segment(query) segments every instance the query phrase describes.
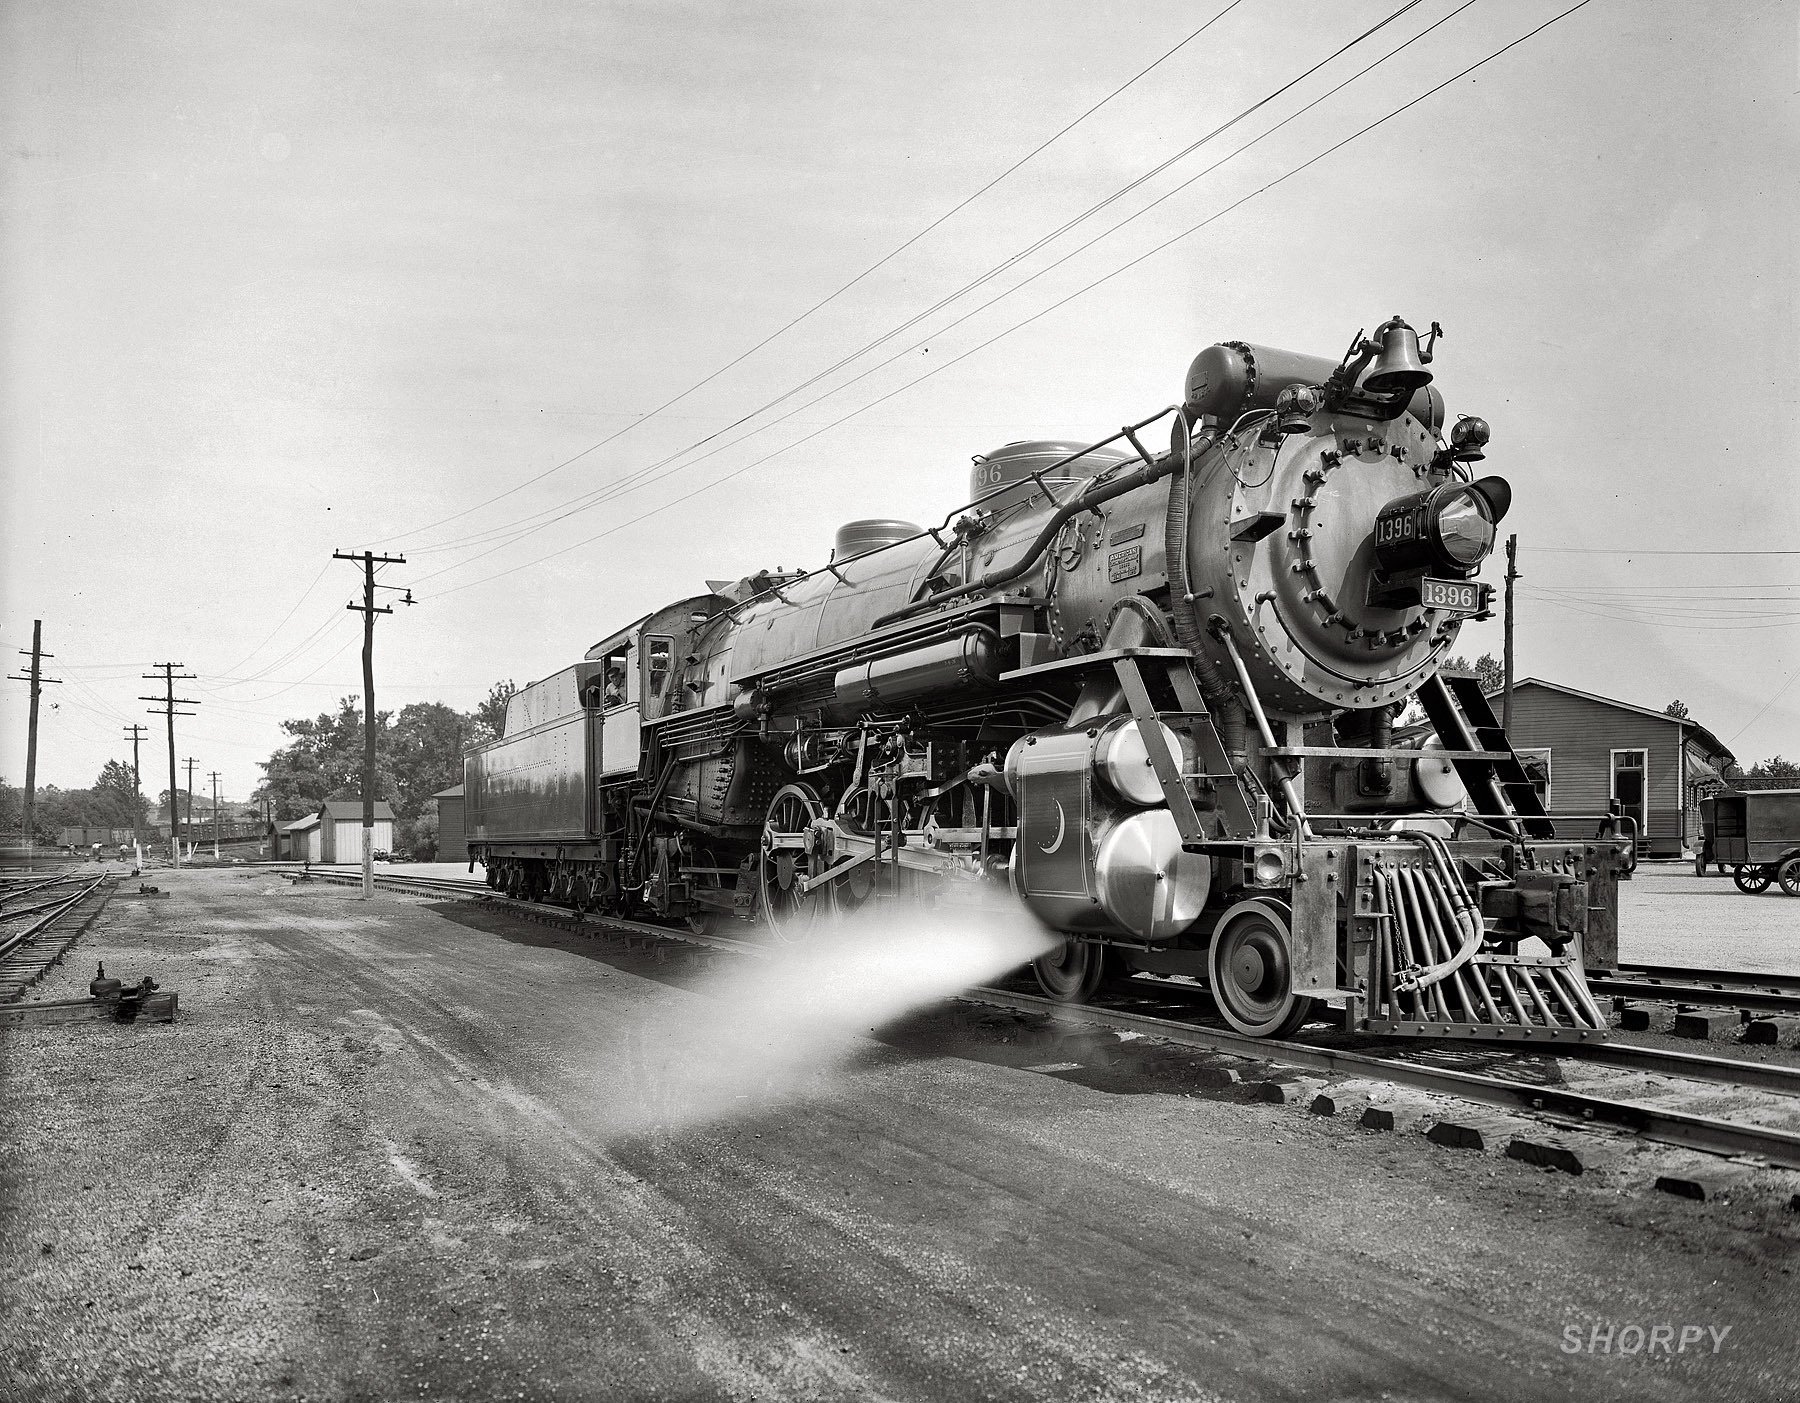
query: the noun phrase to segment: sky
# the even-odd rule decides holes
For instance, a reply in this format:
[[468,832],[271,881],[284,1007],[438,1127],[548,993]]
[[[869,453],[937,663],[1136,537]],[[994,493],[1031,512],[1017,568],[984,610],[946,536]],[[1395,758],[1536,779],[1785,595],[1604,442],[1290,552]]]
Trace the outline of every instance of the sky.
[[[1492,424],[1487,469],[1510,478],[1519,544],[1518,671],[1658,709],[1677,696],[1744,761],[1800,752],[1799,192],[1800,32],[1796,4],[1588,0],[1474,0],[1290,0],[1184,3],[475,3],[0,0],[0,646],[11,659],[41,618],[48,652],[38,783],[83,787],[148,724],[145,790],[166,788],[166,739],[140,696],[153,663],[182,662],[197,715],[177,721],[177,755],[246,797],[288,718],[314,715],[361,691],[357,570],[334,550],[405,555],[380,576],[415,597],[376,625],[377,704],[476,704],[495,680],[543,677],[648,609],[765,566],[818,566],[843,520],[880,515],[934,522],[968,499],[969,458],[1018,438],[1098,439],[1179,399],[1187,363],[1209,343],[1236,338],[1331,356],[1390,314],[1445,328],[1434,370],[1451,409]],[[27,686],[0,683],[0,776],[24,779]],[[1499,622],[1468,627],[1458,652],[1500,651]]]

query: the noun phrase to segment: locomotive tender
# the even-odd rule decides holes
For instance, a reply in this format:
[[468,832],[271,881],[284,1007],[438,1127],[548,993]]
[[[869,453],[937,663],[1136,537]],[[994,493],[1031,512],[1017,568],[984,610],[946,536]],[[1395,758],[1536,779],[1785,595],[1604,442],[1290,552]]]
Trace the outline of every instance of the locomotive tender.
[[[971,502],[931,529],[888,520],[850,522],[824,568],[718,581],[627,626],[510,700],[504,735],[465,760],[470,854],[505,893],[702,928],[738,920],[789,940],[880,895],[977,906],[1020,901],[1065,941],[1033,968],[1052,997],[1083,1000],[1108,981],[1145,971],[1204,979],[1228,1022],[1250,1035],[1284,1036],[1332,1004],[1350,1029],[1428,1036],[1568,1040],[1605,1037],[1582,961],[1615,962],[1617,882],[1634,860],[1634,834],[1614,815],[1552,822],[1473,679],[1439,673],[1466,616],[1486,617],[1491,590],[1476,580],[1511,498],[1504,479],[1473,476],[1489,435],[1481,419],[1446,420],[1429,366],[1436,345],[1395,316],[1338,361],[1236,342],[1210,346],[1191,363],[1182,402],[1095,444],[1015,443],[975,462]],[[1416,696],[1436,733],[1422,745],[1394,739],[1395,714]],[[1170,447],[1152,452],[1147,431],[1166,419]]]

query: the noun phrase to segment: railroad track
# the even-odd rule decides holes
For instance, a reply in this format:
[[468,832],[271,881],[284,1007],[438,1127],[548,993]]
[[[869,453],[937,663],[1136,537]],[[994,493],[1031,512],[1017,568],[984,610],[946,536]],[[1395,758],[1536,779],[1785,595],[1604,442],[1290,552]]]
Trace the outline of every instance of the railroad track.
[[114,889],[114,877],[105,873],[95,876],[68,876],[14,887],[0,894],[0,1005],[16,1002],[55,965],[104,908]]
[[1592,972],[1588,986],[1596,995],[1625,997],[1650,1002],[1667,1002],[1697,1006],[1734,1008],[1759,1013],[1800,1017],[1800,977],[1746,971],[1712,970],[1670,966],[1623,965],[1614,970]]
[[[1323,1074],[1386,1082],[1510,1109],[1617,1127],[1661,1143],[1800,1169],[1800,1131],[1707,1115],[1677,1107],[1577,1090],[1545,1080],[1545,1063],[1562,1059],[1672,1078],[1713,1088],[1743,1088],[1800,1098],[1800,1067],[1676,1052],[1626,1042],[1512,1049],[1484,1044],[1477,1054],[1491,1065],[1483,1072],[1446,1064],[1472,1055],[1466,1046],[1372,1038],[1355,1048],[1332,1046],[1329,1037],[1316,1041],[1257,1039],[1218,1026],[1203,1014],[1200,987],[1178,988],[1169,981],[1139,979],[1124,1000],[1074,1006],[1011,988],[982,986],[958,996],[972,1002]],[[543,924],[592,936],[611,934],[640,949],[674,941],[740,955],[767,956],[770,949],[751,940],[594,914],[508,897],[472,881],[377,873],[376,885],[388,890],[486,903]],[[314,870],[309,879],[360,887],[360,874]],[[1526,1077],[1493,1074],[1507,1066],[1535,1071]],[[278,875],[301,877],[296,867]]]

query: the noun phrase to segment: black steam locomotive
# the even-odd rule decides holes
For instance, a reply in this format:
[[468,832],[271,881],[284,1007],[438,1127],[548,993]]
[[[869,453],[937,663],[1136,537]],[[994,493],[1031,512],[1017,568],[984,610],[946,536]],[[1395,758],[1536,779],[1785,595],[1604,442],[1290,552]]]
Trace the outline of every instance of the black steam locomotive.
[[[1021,902],[1066,940],[1034,968],[1049,994],[1086,999],[1107,979],[1148,971],[1204,978],[1229,1022],[1249,1034],[1283,1036],[1329,1004],[1354,1028],[1431,1036],[1578,1040],[1604,1037],[1606,1021],[1586,985],[1582,958],[1614,962],[1616,883],[1633,858],[1633,835],[1611,816],[1552,822],[1475,682],[1438,671],[1466,617],[1487,617],[1490,589],[1476,580],[1511,500],[1503,478],[1474,475],[1490,433],[1477,417],[1450,426],[1429,368],[1435,345],[1396,316],[1337,361],[1236,342],[1211,346],[1192,362],[1182,402],[1095,444],[1016,443],[975,461],[972,502],[932,528],[885,520],[850,522],[823,568],[721,581],[632,623],[511,700],[504,737],[466,758],[470,852],[505,893],[696,927],[736,921],[791,940],[883,893],[937,903]],[[1415,697],[1435,734],[1395,738],[1396,713]]]

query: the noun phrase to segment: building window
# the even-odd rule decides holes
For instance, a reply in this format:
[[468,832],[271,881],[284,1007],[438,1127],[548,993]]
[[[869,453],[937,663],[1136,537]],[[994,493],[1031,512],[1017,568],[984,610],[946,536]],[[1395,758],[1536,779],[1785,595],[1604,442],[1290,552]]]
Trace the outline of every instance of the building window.
[[1537,792],[1542,805],[1547,812],[1551,806],[1552,783],[1552,751],[1550,747],[1527,747],[1518,749],[1517,753],[1528,778]]

